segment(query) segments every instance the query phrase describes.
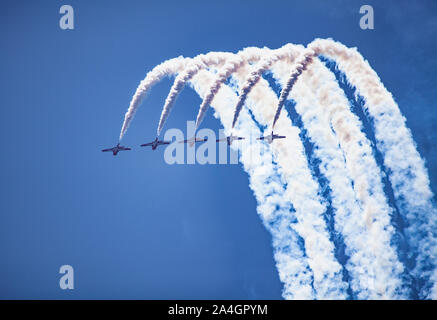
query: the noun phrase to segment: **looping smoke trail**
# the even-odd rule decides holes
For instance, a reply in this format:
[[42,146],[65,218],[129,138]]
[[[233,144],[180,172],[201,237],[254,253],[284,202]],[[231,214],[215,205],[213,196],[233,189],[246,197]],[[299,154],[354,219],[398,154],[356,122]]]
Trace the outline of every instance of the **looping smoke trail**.
[[437,213],[432,202],[433,195],[429,186],[429,180],[424,163],[418,152],[410,131],[406,126],[405,120],[393,98],[381,82],[377,74],[358,52],[355,48],[351,49],[333,40],[316,39],[308,47],[314,50],[317,54],[325,56],[335,61],[340,69],[346,76],[349,82],[356,90],[356,94],[362,96],[365,101],[364,110],[372,119],[378,148],[384,157],[384,164],[390,171],[389,179],[393,188],[396,202],[408,225],[405,231],[411,247],[411,255],[416,257],[416,265],[411,272],[417,279],[422,279],[426,284],[419,289],[421,298],[428,298],[437,299],[437,272],[436,268],[437,254]]
[[188,59],[181,56],[180,57],[168,60],[164,62],[152,69],[140,83],[131,101],[128,109],[125,115],[124,120],[120,134],[119,139],[121,141],[129,126],[137,110],[141,104],[145,96],[152,86],[163,79],[166,76],[181,71],[185,66],[188,60]]
[[294,59],[299,53],[299,46],[288,44],[283,46],[283,47],[273,51],[273,53],[264,59],[259,62],[259,66],[256,64],[255,68],[247,79],[243,87],[241,88],[238,101],[236,105],[232,125],[233,129],[238,119],[239,114],[246,100],[248,95],[251,90],[257,83],[261,77],[263,73],[269,69],[276,61],[286,58]]

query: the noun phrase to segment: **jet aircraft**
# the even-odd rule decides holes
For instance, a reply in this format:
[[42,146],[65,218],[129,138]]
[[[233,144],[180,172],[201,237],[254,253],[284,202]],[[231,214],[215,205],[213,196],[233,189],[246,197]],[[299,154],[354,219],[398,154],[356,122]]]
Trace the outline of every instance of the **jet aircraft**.
[[192,138],[181,141],[178,143],[188,143],[190,147],[194,146],[195,143],[200,142],[204,142],[208,140],[207,138],[202,138],[192,137]]
[[233,141],[238,140],[242,140],[246,138],[242,137],[235,136],[232,134],[229,136],[221,139],[217,139],[216,142],[226,141],[229,146],[231,145]]
[[152,147],[152,150],[156,150],[156,148],[160,145],[166,145],[172,143],[169,141],[163,141],[158,139],[158,137],[155,137],[157,138],[153,141],[149,143],[142,144],[139,146],[143,147],[150,146]]
[[112,152],[115,157],[117,155],[119,151],[124,151],[131,150],[131,148],[126,147],[122,146],[121,147],[119,142],[115,147],[107,149],[103,149],[102,152]]
[[270,144],[274,141],[272,140],[278,139],[282,139],[287,137],[285,136],[281,136],[273,133],[273,130],[270,135],[259,137],[261,138],[257,138],[257,140],[263,140],[268,141],[266,142]]

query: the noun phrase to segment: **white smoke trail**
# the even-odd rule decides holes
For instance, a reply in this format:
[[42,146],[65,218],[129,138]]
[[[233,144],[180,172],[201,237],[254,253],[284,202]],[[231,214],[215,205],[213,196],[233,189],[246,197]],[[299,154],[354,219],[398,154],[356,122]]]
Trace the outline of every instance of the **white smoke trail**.
[[340,69],[346,76],[349,82],[365,100],[364,108],[373,121],[378,150],[384,155],[384,164],[391,172],[389,177],[399,209],[409,225],[405,230],[414,254],[417,254],[417,262],[413,272],[414,276],[423,279],[428,280],[435,285],[433,289],[423,287],[419,297],[437,299],[437,271],[435,267],[437,256],[437,213],[432,203],[433,195],[430,189],[429,180],[424,163],[417,150],[410,131],[406,126],[405,120],[393,98],[381,82],[377,74],[363,58],[356,49],[349,49],[340,43],[329,40],[317,39],[310,44],[309,48],[335,61]]
[[301,73],[306,69],[308,64],[312,62],[314,58],[314,52],[311,50],[306,50],[309,52],[304,53],[302,58],[293,66],[291,75],[290,75],[286,84],[284,85],[279,98],[278,104],[274,118],[272,126],[272,131],[274,128],[276,123],[279,118],[282,108],[294,84],[298,78]]
[[[264,223],[271,233],[273,238],[274,254],[280,278],[284,285],[283,297],[287,299],[314,299],[314,295],[312,287],[312,274],[303,252],[299,247],[299,240],[292,228],[293,224],[290,201],[284,196],[284,183],[279,179],[276,167],[272,162],[270,152],[266,152],[261,141],[254,140],[249,144],[241,144],[241,161],[250,178],[250,186],[253,190],[258,203],[257,209]],[[233,107],[237,99],[236,95],[228,86],[224,86],[216,95],[212,105],[224,126],[226,131],[230,133],[230,125],[233,113]],[[206,97],[213,80],[211,74],[202,69],[192,80],[194,88],[201,97]],[[247,112],[243,112],[240,123],[235,129],[238,135],[250,136],[254,133],[260,134],[259,130],[250,118]]]
[[159,122],[157,130],[157,136],[159,136],[162,129],[171,111],[173,105],[177,98],[179,94],[185,86],[185,85],[199,70],[208,68],[214,66],[218,66],[222,64],[227,60],[231,59],[234,55],[230,53],[224,52],[211,52],[207,54],[202,54],[192,59],[185,69],[177,76],[165,101]]
[[[361,131],[359,120],[350,112],[348,102],[332,74],[316,59],[299,78],[294,85],[290,97],[296,101],[296,111],[300,116],[311,140],[316,144],[315,153],[321,161],[320,170],[328,179],[332,192],[332,204],[335,210],[335,229],[343,235],[350,260],[346,266],[351,275],[352,288],[360,299],[405,298],[402,288],[401,274],[403,269],[390,243],[393,233],[393,229],[390,224],[390,210],[384,195],[381,180],[381,174],[372,155],[370,144]],[[284,78],[279,80],[285,86],[290,82]],[[360,207],[356,203],[355,198],[359,199]],[[366,272],[362,271],[362,266],[366,266]]]
[[[221,73],[215,83],[211,87],[210,92],[204,99],[196,120],[196,131],[205,114],[210,101],[214,98],[215,93],[219,90],[222,83],[226,81],[232,71],[232,69],[243,63],[252,63],[259,60],[268,50],[267,48],[262,49],[254,47],[249,47],[241,51],[236,55],[225,52],[211,52],[206,55],[202,54],[191,60],[191,61],[185,70],[177,76],[164,104],[157,130],[158,137],[172,109],[174,102],[189,80],[198,72],[202,69],[213,67],[217,68],[226,61],[227,61],[226,65],[220,70]],[[227,78],[225,74],[229,74]]]
[[149,72],[147,74],[144,80],[142,80],[135,93],[131,101],[128,109],[125,115],[124,120],[120,134],[119,139],[121,141],[129,126],[134,117],[135,114],[145,96],[152,86],[163,79],[166,76],[179,72],[184,68],[186,64],[189,59],[182,57],[171,59],[164,62],[154,68]]
[[[278,164],[278,169],[286,184],[284,197],[290,200],[296,212],[297,221],[293,227],[304,240],[309,265],[314,275],[314,286],[317,299],[339,299],[347,297],[346,291],[347,285],[342,279],[341,271],[342,267],[335,258],[333,244],[330,240],[326,225],[323,216],[326,211],[326,207],[318,195],[318,187],[311,175],[304,153],[303,145],[299,137],[299,130],[293,126],[287,117],[281,117],[278,122],[278,127],[287,138],[282,141],[275,141],[272,145],[272,149]],[[247,103],[251,108],[256,119],[262,126],[271,123],[278,100],[273,92],[264,79],[259,79],[257,86],[253,86]],[[247,75],[246,68],[242,67],[233,75],[243,83]]]
[[261,49],[257,48],[246,48],[238,53],[235,57],[229,60],[219,72],[215,80],[209,89],[199,108],[198,114],[196,118],[196,130],[203,120],[209,105],[210,105],[218,91],[219,91],[221,87],[234,72],[244,64],[258,61],[262,56],[268,54],[269,49],[265,48]]
[[297,49],[299,46],[294,45],[290,44],[286,44],[281,48],[275,50],[269,55],[259,62],[259,65],[256,65],[254,69],[251,73],[249,77],[245,81],[245,83],[240,90],[239,98],[237,103],[235,107],[234,115],[232,125],[234,127],[238,119],[239,114],[243,107],[249,93],[261,78],[262,74],[270,68],[272,64],[279,60],[288,59],[294,60],[295,57],[299,54]]
[[203,99],[196,118],[196,124],[195,126],[197,130],[205,115],[209,105],[211,104],[215,96],[223,84],[225,83],[232,73],[234,73],[246,60],[241,57],[237,55],[237,56],[229,60],[219,72],[204,99]]

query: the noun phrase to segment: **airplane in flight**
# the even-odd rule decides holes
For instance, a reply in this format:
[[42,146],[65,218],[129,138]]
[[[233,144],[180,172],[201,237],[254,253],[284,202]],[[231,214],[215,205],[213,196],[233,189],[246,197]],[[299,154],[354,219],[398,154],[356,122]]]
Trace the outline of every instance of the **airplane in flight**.
[[127,151],[132,149],[127,147],[122,146],[121,147],[119,142],[115,147],[107,149],[103,149],[102,152],[109,152],[111,151],[115,157],[117,155],[119,151]]
[[274,141],[272,140],[278,139],[282,139],[287,137],[285,136],[280,136],[273,133],[273,130],[270,135],[264,136],[256,139],[259,140],[265,140],[268,141],[266,142],[270,144]]
[[204,142],[208,140],[207,138],[202,138],[192,137],[192,138],[181,141],[178,143],[188,143],[190,147],[193,147],[195,143],[200,142]]
[[154,150],[160,145],[166,145],[171,143],[171,141],[166,141],[158,140],[158,137],[155,137],[157,138],[153,141],[149,143],[142,144],[139,146],[143,147],[150,146],[152,147],[152,150]]
[[242,140],[246,138],[242,137],[235,136],[232,134],[229,136],[221,139],[217,139],[216,142],[226,141],[229,146],[231,145],[233,141],[238,140]]

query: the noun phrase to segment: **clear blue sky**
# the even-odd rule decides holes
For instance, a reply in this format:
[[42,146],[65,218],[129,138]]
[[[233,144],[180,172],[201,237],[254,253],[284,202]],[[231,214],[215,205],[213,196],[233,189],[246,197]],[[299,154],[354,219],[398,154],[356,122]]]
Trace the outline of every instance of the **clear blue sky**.
[[[256,213],[256,202],[248,186],[248,177],[240,166],[196,165],[169,166],[163,160],[163,152],[140,149],[138,145],[153,138],[162,105],[172,82],[166,80],[155,87],[143,104],[123,142],[135,148],[116,157],[99,151],[116,143],[123,117],[133,93],[146,72],[162,61],[179,55],[192,56],[214,50],[237,51],[247,46],[279,47],[288,42],[306,44],[316,37],[331,37],[349,46],[357,46],[398,102],[428,167],[434,193],[437,179],[436,123],[437,119],[437,63],[436,59],[437,3],[430,1],[274,1],[152,1],[87,1],[83,0],[37,1],[7,0],[0,3],[0,92],[2,133],[0,225],[0,298],[66,298],[225,299],[281,299],[281,285],[274,263],[270,236]],[[179,98],[166,126],[185,128],[186,120],[193,120],[201,100],[192,90],[186,88]],[[71,4],[75,10],[75,31],[64,31],[59,28],[59,9],[62,4]],[[375,30],[362,31],[359,27],[359,9],[362,4],[373,4],[375,11]],[[59,290],[59,266],[70,263],[75,269],[75,290]],[[220,124],[209,112],[203,126],[219,130]]]

